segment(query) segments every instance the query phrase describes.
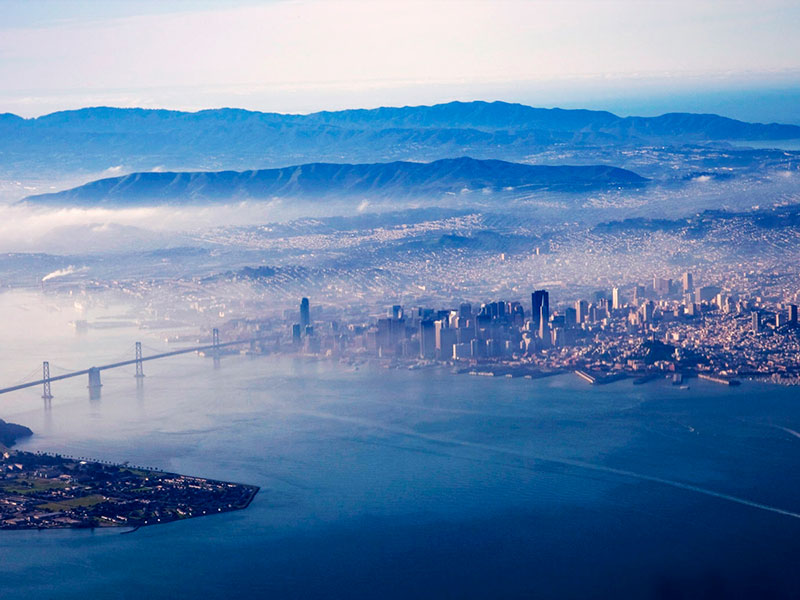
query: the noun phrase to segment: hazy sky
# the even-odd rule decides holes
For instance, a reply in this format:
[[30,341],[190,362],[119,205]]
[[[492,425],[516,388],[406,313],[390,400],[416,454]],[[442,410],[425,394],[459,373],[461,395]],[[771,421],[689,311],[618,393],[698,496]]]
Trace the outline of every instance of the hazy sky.
[[370,1],[278,0],[269,2],[161,1],[114,2],[55,0],[0,0],[0,110],[29,116],[88,105],[138,106],[189,109],[224,106],[292,112],[362,106],[418,104],[455,99],[504,99],[542,105],[605,107],[625,112],[663,112],[671,108],[697,110],[727,102],[730,111],[763,110],[769,101],[777,112],[797,110],[800,87],[800,2],[771,0],[613,1],[426,1],[402,0]]

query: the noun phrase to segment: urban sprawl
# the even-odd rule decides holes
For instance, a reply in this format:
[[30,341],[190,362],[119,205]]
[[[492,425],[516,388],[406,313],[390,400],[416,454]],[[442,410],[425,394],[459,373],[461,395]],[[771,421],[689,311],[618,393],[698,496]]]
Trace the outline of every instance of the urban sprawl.
[[[442,309],[393,305],[386,314],[358,322],[312,321],[309,299],[302,298],[298,321],[291,325],[291,350],[313,355],[326,355],[346,359],[377,358],[414,367],[446,362],[471,373],[539,376],[573,370],[594,384],[629,375],[642,381],[664,373],[679,384],[685,376],[697,375],[727,384],[737,377],[759,379],[788,384],[800,384],[800,345],[797,305],[758,296],[738,298],[715,286],[696,286],[689,271],[678,280],[655,277],[651,286],[635,285],[624,295],[619,287],[570,304],[555,304],[547,290],[535,290],[528,303],[501,300],[479,304],[462,303],[456,307]],[[287,311],[287,317],[298,318],[295,311]]]

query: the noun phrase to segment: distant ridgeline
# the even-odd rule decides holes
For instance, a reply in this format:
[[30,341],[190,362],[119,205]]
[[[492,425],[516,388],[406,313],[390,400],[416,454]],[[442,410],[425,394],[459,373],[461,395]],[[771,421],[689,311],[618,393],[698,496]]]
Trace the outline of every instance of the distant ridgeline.
[[210,172],[150,172],[103,179],[61,192],[30,196],[23,201],[36,204],[93,206],[98,205],[141,205],[187,203],[203,203],[236,200],[268,200],[274,198],[344,198],[357,195],[363,197],[427,197],[470,192],[519,192],[539,190],[566,191],[615,188],[642,185],[646,179],[629,170],[604,165],[584,166],[558,166],[530,165],[494,160],[478,160],[464,157],[427,163],[401,162],[362,164],[342,164],[318,163],[275,169]]
[[475,101],[424,106],[321,112],[305,115],[268,113],[226,108],[193,112],[99,107],[59,112],[27,120],[12,114],[0,114],[0,174],[22,174],[45,168],[50,172],[93,173],[114,167],[127,171],[184,170],[214,171],[318,162],[372,163],[399,160],[429,161],[462,155],[520,161],[537,149],[621,145],[687,145],[717,141],[753,140],[768,141],[800,138],[800,127],[792,125],[747,123],[711,114],[672,113],[656,117],[621,117],[605,111],[532,108],[521,104]]
[[638,185],[648,181],[631,171],[603,165],[589,166],[559,166],[527,165],[496,160],[477,160],[469,158],[457,158],[426,163],[399,162],[356,165],[321,163],[255,171],[237,171],[170,173],[138,173],[95,181],[66,191],[27,197],[24,201],[39,204],[78,205],[110,205],[214,202],[228,200],[267,200],[273,198],[308,198],[360,196],[381,197],[420,197],[447,194],[460,194],[466,191],[490,192],[536,190],[570,191]]

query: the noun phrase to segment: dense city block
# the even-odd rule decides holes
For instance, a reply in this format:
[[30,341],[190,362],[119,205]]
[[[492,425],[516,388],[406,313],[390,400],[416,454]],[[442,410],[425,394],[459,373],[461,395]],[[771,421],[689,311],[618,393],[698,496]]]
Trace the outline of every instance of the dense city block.
[[[417,367],[442,362],[471,373],[537,376],[573,370],[582,373],[589,382],[599,383],[628,374],[641,381],[662,373],[680,384],[685,376],[699,376],[723,383],[735,382],[736,376],[790,384],[800,384],[800,342],[797,304],[760,296],[738,297],[718,287],[696,283],[691,272],[684,272],[679,279],[655,277],[650,285],[638,285],[597,292],[589,299],[555,303],[548,290],[534,290],[528,302],[497,300],[478,304],[463,302],[452,308],[392,306],[384,316],[338,321],[312,322],[309,299],[302,298],[298,322],[291,325],[291,340],[276,338],[276,347],[313,355],[327,355],[344,359],[379,358],[391,364]],[[253,324],[235,324],[246,328]]]

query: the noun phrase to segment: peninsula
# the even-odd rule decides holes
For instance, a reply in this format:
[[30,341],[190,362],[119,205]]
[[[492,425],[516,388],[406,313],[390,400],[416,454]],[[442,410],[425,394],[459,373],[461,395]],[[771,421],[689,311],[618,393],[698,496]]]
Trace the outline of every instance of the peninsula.
[[0,447],[0,529],[34,529],[116,527],[138,527],[243,509],[249,506],[259,487],[132,467],[69,458],[57,455],[8,450]]

